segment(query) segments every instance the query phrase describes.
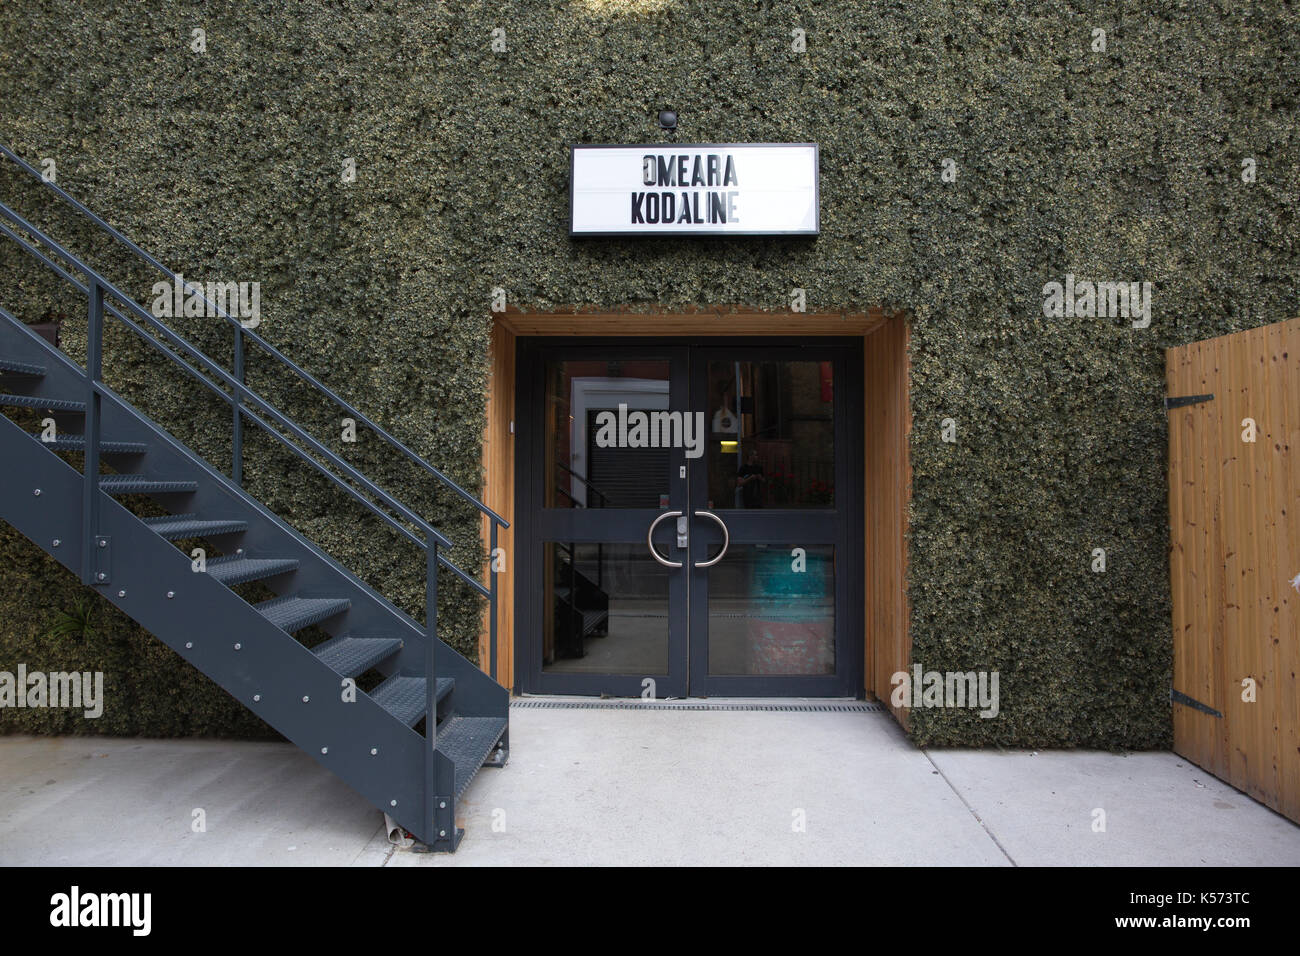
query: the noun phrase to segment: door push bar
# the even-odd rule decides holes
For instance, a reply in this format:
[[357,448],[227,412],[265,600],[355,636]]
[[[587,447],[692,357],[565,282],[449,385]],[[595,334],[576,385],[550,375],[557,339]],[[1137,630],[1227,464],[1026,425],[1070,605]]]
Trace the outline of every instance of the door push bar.
[[666,519],[676,517],[678,521],[677,528],[678,534],[677,547],[685,547],[687,542],[686,525],[687,520],[681,511],[669,511],[663,513],[656,518],[649,527],[647,535],[647,544],[652,557],[662,566],[670,568],[681,568],[683,563],[679,561],[672,561],[661,556],[653,543],[653,534],[658,525]]
[[695,563],[693,567],[700,568],[706,568],[715,565],[722,560],[728,549],[729,545],[729,532],[725,524],[720,517],[711,512],[705,511],[698,511],[694,513],[698,517],[706,517],[716,522],[721,529],[724,536],[723,547],[716,556],[709,560]]
[[[677,548],[686,548],[689,542],[688,525],[689,519],[680,511],[668,511],[659,515],[650,525],[647,534],[647,546],[652,556],[660,565],[670,568],[683,568],[683,562],[670,560],[661,555],[653,543],[653,534],[660,523],[669,518],[677,518]],[[709,518],[718,524],[724,536],[723,547],[717,555],[707,561],[696,562],[693,567],[700,568],[712,567],[722,560],[729,548],[729,531],[720,517],[709,511],[696,511],[694,516]]]

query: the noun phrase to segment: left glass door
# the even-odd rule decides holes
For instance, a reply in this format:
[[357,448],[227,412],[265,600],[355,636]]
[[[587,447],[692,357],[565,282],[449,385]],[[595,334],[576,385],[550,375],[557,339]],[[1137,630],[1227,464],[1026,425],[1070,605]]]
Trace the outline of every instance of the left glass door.
[[684,408],[688,384],[685,348],[537,348],[522,352],[521,432],[519,437],[520,485],[526,502],[518,538],[519,579],[530,599],[521,603],[530,619],[522,623],[536,639],[529,641],[528,689],[541,693],[625,696],[680,697],[687,693],[687,581],[680,567],[687,549],[678,547],[676,512],[685,517],[687,488],[685,449],[660,441],[643,426],[654,414]]

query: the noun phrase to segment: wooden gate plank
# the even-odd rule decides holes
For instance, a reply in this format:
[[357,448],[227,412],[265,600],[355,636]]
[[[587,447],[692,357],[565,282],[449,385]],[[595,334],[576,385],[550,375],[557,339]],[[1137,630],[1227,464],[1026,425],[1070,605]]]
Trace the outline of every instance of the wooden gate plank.
[[1246,349],[1227,350],[1224,340],[1218,340],[1226,353],[1224,391],[1226,432],[1221,438],[1224,465],[1223,507],[1227,516],[1223,560],[1234,581],[1231,615],[1234,624],[1226,651],[1225,684],[1230,684],[1224,706],[1225,718],[1219,732],[1228,747],[1229,765],[1226,780],[1250,792],[1254,761],[1259,759],[1264,744],[1258,722],[1264,708],[1258,703],[1243,702],[1241,685],[1243,678],[1267,679],[1256,632],[1259,579],[1257,570],[1267,553],[1261,551],[1261,444],[1243,443],[1240,429],[1247,416],[1263,423],[1268,418],[1257,372],[1251,365]]
[[1296,538],[1300,534],[1299,485],[1291,454],[1300,424],[1300,391],[1293,376],[1300,374],[1300,322],[1269,326],[1269,373],[1276,419],[1274,454],[1277,462],[1271,486],[1275,536],[1275,559],[1270,569],[1273,589],[1276,595],[1275,640],[1273,647],[1274,713],[1273,739],[1279,809],[1293,819],[1300,819],[1300,706],[1297,673],[1300,668],[1300,622],[1295,611],[1300,598],[1289,582],[1300,570],[1296,565],[1300,557]]
[[[1197,673],[1194,604],[1195,561],[1200,548],[1196,538],[1196,518],[1198,511],[1194,497],[1197,488],[1194,419],[1182,410],[1170,414],[1170,438],[1171,566],[1172,614],[1176,651],[1174,656],[1173,687],[1190,694],[1192,675]],[[1197,723],[1190,708],[1174,705],[1175,751],[1203,766],[1209,761],[1196,734]],[[1167,362],[1167,389],[1170,396],[1191,394],[1194,386],[1192,365],[1193,351],[1189,346],[1169,351]]]

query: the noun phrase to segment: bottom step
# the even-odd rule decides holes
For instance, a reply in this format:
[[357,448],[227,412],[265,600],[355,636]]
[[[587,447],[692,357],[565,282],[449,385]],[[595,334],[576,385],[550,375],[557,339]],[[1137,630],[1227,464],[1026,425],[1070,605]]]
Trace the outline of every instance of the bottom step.
[[437,749],[455,762],[455,789],[454,798],[458,801],[507,729],[508,723],[507,718],[487,717],[468,717],[454,716],[439,727],[437,737]]

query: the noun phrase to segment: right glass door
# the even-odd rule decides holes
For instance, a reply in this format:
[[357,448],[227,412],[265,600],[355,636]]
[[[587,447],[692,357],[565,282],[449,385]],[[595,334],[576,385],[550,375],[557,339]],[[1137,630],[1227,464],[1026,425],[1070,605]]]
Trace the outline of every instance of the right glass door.
[[860,420],[851,428],[849,409],[860,408],[860,379],[848,373],[852,364],[848,348],[812,345],[805,347],[757,348],[692,348],[690,361],[691,407],[705,411],[706,439],[701,457],[687,462],[690,517],[690,693],[694,696],[852,696],[860,684],[861,654],[861,488],[852,476],[862,474]]

